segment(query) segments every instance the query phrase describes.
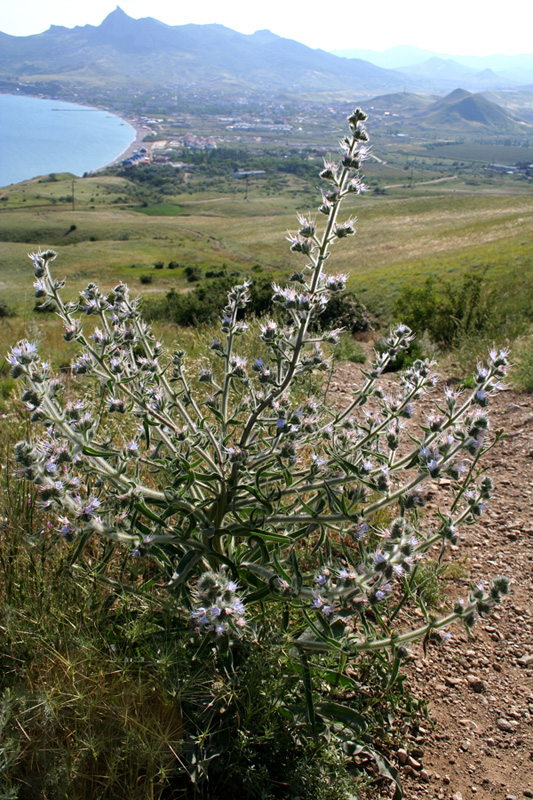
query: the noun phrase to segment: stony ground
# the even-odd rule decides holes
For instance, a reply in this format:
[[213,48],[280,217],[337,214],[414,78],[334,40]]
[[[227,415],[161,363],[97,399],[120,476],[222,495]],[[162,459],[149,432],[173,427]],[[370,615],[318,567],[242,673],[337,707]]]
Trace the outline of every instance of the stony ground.
[[[406,800],[512,800],[533,796],[533,397],[505,389],[490,402],[492,428],[504,428],[507,435],[488,455],[485,462],[494,481],[495,493],[479,523],[464,530],[464,538],[450,557],[463,565],[447,591],[465,597],[471,584],[502,575],[512,578],[510,595],[492,616],[477,623],[469,638],[461,627],[454,627],[452,640],[444,647],[429,651],[427,660],[421,647],[413,647],[414,660],[409,668],[410,686],[414,694],[429,701],[429,721],[396,752]],[[356,365],[342,365],[334,378],[332,389],[341,401],[350,395],[352,385],[360,382]],[[443,376],[435,391],[436,395],[446,382]],[[429,407],[434,402],[427,399],[420,405]]]

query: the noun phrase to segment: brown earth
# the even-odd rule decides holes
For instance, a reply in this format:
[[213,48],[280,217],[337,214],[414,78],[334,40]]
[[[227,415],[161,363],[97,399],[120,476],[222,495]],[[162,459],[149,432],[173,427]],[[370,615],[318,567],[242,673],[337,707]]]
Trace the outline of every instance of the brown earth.
[[[502,575],[511,578],[510,594],[495,612],[476,623],[470,637],[459,625],[451,629],[452,639],[446,646],[429,649],[426,658],[420,644],[411,649],[414,659],[407,669],[410,689],[415,695],[428,701],[429,721],[423,721],[416,735],[409,736],[396,755],[406,800],[516,800],[533,796],[533,396],[504,389],[492,399],[488,409],[493,429],[502,427],[507,435],[484,459],[495,486],[493,496],[478,524],[463,529],[463,538],[449,555],[450,563],[459,562],[464,565],[446,590],[454,596],[466,597],[471,585]],[[360,370],[354,365],[340,365],[330,388],[342,400],[349,397],[352,385],[360,385]],[[418,404],[423,414],[431,408],[447,381],[441,377],[432,397],[426,397]],[[437,507],[439,491],[447,491],[444,485],[430,496],[429,513]],[[390,384],[395,380],[386,376],[385,381]]]

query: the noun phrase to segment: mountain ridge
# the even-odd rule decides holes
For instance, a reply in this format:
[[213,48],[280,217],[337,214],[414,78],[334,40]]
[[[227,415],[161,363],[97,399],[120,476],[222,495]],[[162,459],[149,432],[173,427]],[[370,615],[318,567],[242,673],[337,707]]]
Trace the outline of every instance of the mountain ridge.
[[97,26],[85,25],[70,29],[53,25],[46,32],[26,37],[13,37],[1,34],[0,78],[4,80],[22,78],[32,79],[44,75],[75,81],[77,77],[86,82],[100,82],[102,63],[109,72],[109,77],[129,84],[136,80],[145,85],[207,83],[233,86],[236,81],[244,87],[313,91],[349,91],[353,85],[364,85],[370,93],[380,90],[394,90],[400,88],[402,77],[359,59],[345,60],[321,50],[313,50],[302,44],[263,30],[252,34],[242,34],[220,25],[198,25],[170,26],[150,17],[134,20],[118,6]]

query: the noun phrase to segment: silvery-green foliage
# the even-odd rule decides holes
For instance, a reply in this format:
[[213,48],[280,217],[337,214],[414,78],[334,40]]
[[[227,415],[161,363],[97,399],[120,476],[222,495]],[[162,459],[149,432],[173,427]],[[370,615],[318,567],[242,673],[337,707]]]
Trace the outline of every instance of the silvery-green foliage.
[[[404,372],[391,395],[379,387],[388,362],[410,345],[413,333],[403,325],[392,331],[344,409],[327,408],[317,397],[295,399],[291,390],[301,375],[330,368],[325,343],[336,343],[340,331],[317,332],[316,320],[332,295],[343,290],[348,276],[325,270],[333,246],[355,233],[355,220],[338,217],[344,199],[364,190],[358,171],[368,149],[364,113],[357,109],[349,118],[349,135],[342,140],[340,161],[326,164],[320,175],[326,183],[318,215],[298,216],[298,232],[289,235],[290,249],[300,261],[286,286],[273,284],[274,299],[283,313],[261,323],[256,361],[249,363],[241,354],[241,338],[251,335],[242,313],[249,301],[249,283],[233,287],[222,315],[220,337],[211,343],[212,368],[197,371],[180,348],[169,354],[142,319],[139,302],[122,282],[106,294],[91,282],[73,303],[62,300],[63,283],[50,274],[54,251],[34,253],[35,295],[54,306],[64,325],[64,337],[79,347],[71,368],[77,385],[88,379],[92,394],[68,399],[63,379],[55,377],[33,342],[19,341],[9,356],[13,375],[24,383],[22,399],[30,413],[35,439],[16,445],[19,473],[35,484],[42,506],[56,513],[58,531],[80,551],[93,536],[114,542],[132,557],[150,559],[175,603],[198,633],[225,642],[259,629],[257,623],[273,605],[281,608],[295,647],[304,653],[338,651],[342,657],[385,648],[398,656],[411,641],[441,632],[456,619],[469,626],[478,614],[486,613],[508,587],[504,579],[477,588],[444,617],[436,618],[425,606],[414,579],[417,565],[437,543],[443,552],[458,539],[461,527],[478,520],[492,486],[479,467],[481,457],[494,443],[485,409],[505,373],[507,352],[490,352],[487,366],[478,366],[475,389],[467,394],[450,389],[423,425],[409,424],[416,402],[434,386],[433,363],[419,360]],[[443,477],[452,489],[442,498],[437,520],[429,522],[419,513],[428,481],[436,488]],[[425,616],[414,629],[404,611],[417,602]],[[84,333],[84,317],[96,319],[91,335]]]

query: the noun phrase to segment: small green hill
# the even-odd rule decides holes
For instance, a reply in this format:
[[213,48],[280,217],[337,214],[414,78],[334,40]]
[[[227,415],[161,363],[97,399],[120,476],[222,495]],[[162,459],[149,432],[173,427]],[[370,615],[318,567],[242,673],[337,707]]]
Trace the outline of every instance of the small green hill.
[[480,94],[473,94],[461,88],[455,90],[426,109],[422,116],[417,119],[418,123],[427,128],[448,127],[452,124],[455,130],[469,132],[478,129],[491,130],[509,134],[524,134],[524,124],[517,121],[513,116],[500,106],[490,101]]

